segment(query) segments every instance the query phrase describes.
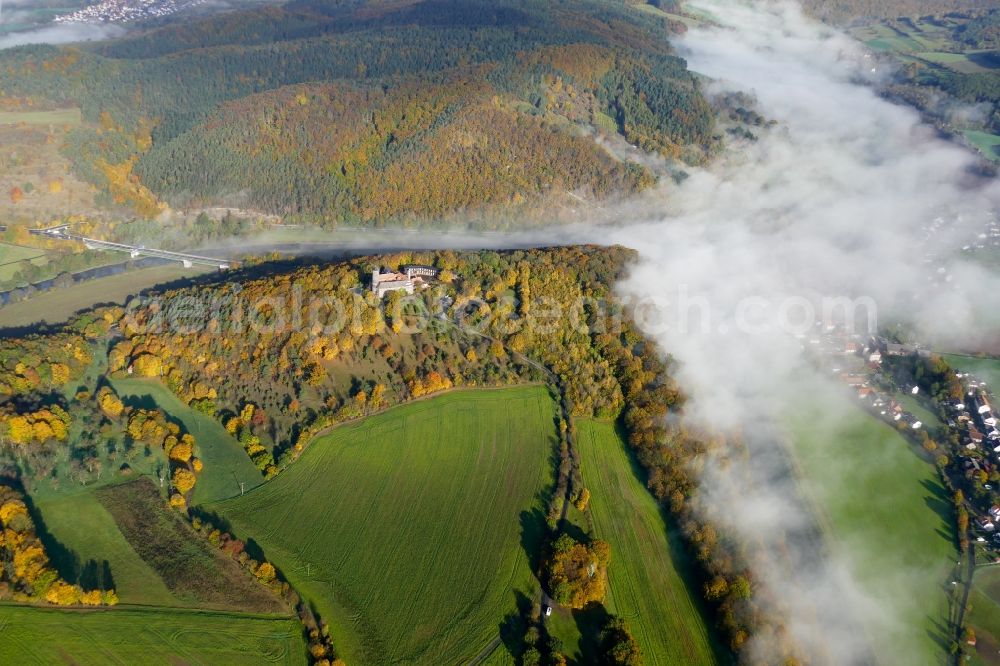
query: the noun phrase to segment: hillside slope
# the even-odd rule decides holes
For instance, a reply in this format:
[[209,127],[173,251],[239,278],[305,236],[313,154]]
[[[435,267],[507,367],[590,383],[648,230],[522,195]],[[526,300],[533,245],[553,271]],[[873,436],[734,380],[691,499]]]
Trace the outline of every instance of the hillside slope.
[[536,0],[428,0],[412,3],[350,2],[299,0],[279,8],[261,8],[211,17],[196,26],[172,25],[117,41],[82,47],[29,46],[0,53],[0,108],[81,108],[84,124],[70,132],[63,148],[79,176],[99,187],[105,204],[128,207],[150,217],[161,212],[163,200],[177,206],[217,201],[326,222],[380,222],[408,216],[440,216],[479,208],[549,206],[567,192],[597,199],[634,192],[654,182],[645,166],[622,163],[594,142],[597,135],[689,161],[700,161],[712,145],[712,115],[696,80],[669,46],[670,34],[684,27],[663,15],[609,0],[547,3]]

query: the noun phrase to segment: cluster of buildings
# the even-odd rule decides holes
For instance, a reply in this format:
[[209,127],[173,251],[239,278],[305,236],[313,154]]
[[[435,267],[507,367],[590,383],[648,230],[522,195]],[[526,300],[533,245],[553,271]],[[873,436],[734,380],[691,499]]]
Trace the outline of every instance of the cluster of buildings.
[[58,23],[125,23],[152,18],[165,17],[190,8],[203,4],[206,0],[102,0],[95,4],[68,14],[58,16],[52,20]]
[[962,379],[966,392],[965,402],[959,402],[948,406],[953,418],[949,422],[950,426],[962,428],[965,433],[964,443],[967,449],[972,450],[987,446],[1000,458],[1000,429],[997,428],[998,422],[989,401],[990,397],[986,386],[970,375],[957,373],[958,378]]
[[429,281],[438,277],[439,273],[438,269],[430,266],[413,264],[403,266],[397,271],[384,271],[380,268],[372,271],[370,290],[378,297],[382,298],[388,293],[394,291],[403,291],[410,294],[429,285]]

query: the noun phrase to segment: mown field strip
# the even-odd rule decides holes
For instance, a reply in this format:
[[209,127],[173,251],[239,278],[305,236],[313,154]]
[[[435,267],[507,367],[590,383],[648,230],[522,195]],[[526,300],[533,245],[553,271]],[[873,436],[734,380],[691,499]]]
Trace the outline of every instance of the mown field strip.
[[678,549],[671,543],[667,525],[658,504],[637,476],[623,443],[612,424],[582,419],[578,424],[578,445],[584,482],[591,491],[590,510],[596,536],[608,541],[612,548],[612,560],[609,570],[609,612],[626,618],[640,646],[646,665],[716,664],[709,633],[698,605],[681,574],[684,563],[677,555]]
[[103,666],[107,664],[173,663],[214,665],[274,664],[303,665],[307,663],[305,648],[301,635],[301,626],[295,618],[163,608],[117,608],[102,610],[79,611],[0,604],[0,664],[70,664]]
[[336,647],[349,663],[459,663],[471,659],[497,635],[499,624],[516,606],[516,593],[532,597],[537,587],[526,553],[537,551],[537,525],[543,518],[544,494],[551,489],[556,406],[544,387],[522,387],[492,391],[460,391],[404,406],[334,430],[311,443],[300,459],[274,480],[244,495],[207,507],[231,522],[238,535],[253,538],[330,625]]

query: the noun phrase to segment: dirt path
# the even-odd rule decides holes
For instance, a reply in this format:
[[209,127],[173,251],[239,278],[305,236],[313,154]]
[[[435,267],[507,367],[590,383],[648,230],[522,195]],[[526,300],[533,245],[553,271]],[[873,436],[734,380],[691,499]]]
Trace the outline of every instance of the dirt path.
[[502,638],[498,635],[475,657],[468,663],[468,666],[477,666],[483,662],[499,647],[502,642]]

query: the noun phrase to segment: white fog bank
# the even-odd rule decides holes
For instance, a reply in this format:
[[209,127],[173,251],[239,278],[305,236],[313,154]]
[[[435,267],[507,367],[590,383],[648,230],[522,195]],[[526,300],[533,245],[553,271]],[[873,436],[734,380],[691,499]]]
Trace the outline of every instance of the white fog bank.
[[[801,506],[801,489],[789,471],[781,435],[769,425],[803,395],[813,393],[829,407],[815,428],[836,424],[851,408],[811,371],[800,352],[809,329],[808,302],[819,314],[822,298],[844,298],[876,308],[882,324],[897,318],[916,325],[922,340],[941,346],[996,337],[995,313],[1000,311],[1000,280],[961,248],[975,245],[989,229],[1000,193],[996,182],[976,175],[977,157],[940,137],[911,110],[881,99],[866,82],[883,75],[857,42],[809,19],[792,3],[696,0],[687,4],[714,15],[724,27],[691,30],[678,44],[691,69],[711,79],[708,91],[741,91],[755,96],[759,113],[778,123],[754,141],[739,140],[712,166],[693,170],[681,185],[667,184],[649,200],[621,210],[622,226],[600,239],[637,248],[642,258],[622,287],[624,295],[656,304],[645,310],[646,328],[679,363],[675,373],[691,399],[688,416],[712,428],[738,428],[748,433],[753,453],[745,468],[722,472],[712,464],[700,491],[711,518],[762,547],[752,563],[756,581],[774,598],[771,607],[815,663],[854,664],[871,663],[874,637],[892,640],[893,663],[925,663],[927,638],[923,624],[913,620],[911,585],[944,586],[947,572],[891,567],[883,572],[881,584],[873,588],[853,574],[864,569],[865,547],[836,549],[815,543],[816,512]],[[766,662],[773,663],[767,638],[753,647]]]

